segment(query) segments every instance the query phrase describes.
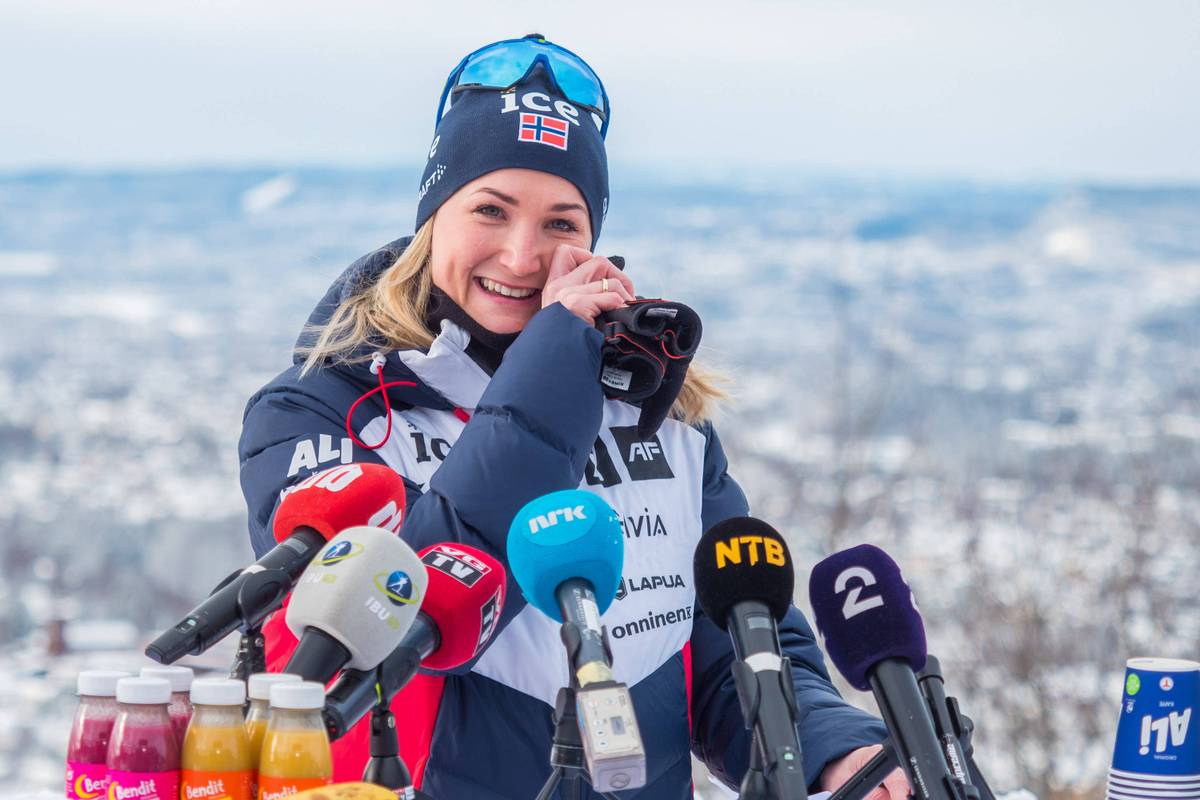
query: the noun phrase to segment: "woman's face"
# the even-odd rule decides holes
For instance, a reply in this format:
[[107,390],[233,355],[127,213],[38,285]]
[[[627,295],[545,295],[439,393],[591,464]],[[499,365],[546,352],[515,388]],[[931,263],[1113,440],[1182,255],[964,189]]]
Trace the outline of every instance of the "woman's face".
[[494,333],[518,333],[542,306],[541,290],[546,282],[552,255],[561,243],[588,249],[591,243],[590,221],[584,199],[576,187],[563,178],[539,171],[512,168],[495,171],[463,186],[438,209],[432,226],[431,279],[478,323]]

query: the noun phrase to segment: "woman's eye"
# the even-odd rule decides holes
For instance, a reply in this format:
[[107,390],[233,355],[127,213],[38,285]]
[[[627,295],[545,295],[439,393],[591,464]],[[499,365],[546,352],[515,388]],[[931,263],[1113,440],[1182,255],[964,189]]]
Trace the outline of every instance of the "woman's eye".
[[492,204],[485,204],[475,208],[475,213],[479,213],[485,216],[498,218],[502,217],[503,213],[499,207]]
[[558,231],[573,233],[578,232],[578,228],[574,223],[569,220],[560,218],[552,221],[551,226],[555,227]]

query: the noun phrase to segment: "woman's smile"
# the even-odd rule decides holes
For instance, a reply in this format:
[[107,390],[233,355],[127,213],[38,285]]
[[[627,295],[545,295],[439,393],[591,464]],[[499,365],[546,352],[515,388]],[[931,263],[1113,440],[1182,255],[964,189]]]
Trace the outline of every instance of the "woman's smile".
[[476,287],[486,295],[491,301],[511,305],[520,305],[531,304],[540,308],[540,298],[541,292],[540,288],[515,286],[487,277],[475,277],[474,282]]

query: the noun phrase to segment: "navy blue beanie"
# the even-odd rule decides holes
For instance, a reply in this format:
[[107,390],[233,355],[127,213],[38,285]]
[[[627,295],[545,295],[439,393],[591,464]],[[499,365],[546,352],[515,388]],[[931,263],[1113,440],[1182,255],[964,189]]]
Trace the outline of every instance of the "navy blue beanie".
[[449,197],[468,183],[488,173],[505,168],[525,168],[554,174],[577,186],[589,209],[594,250],[608,206],[608,174],[604,142],[591,114],[558,95],[539,67],[513,88],[503,92],[493,89],[469,89],[459,92],[437,127],[418,193],[416,224],[418,230]]

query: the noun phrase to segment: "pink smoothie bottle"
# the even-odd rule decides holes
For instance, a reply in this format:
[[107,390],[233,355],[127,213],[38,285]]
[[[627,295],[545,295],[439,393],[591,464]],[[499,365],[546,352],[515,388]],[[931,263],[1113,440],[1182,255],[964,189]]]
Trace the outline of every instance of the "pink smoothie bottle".
[[118,711],[107,751],[108,785],[107,800],[179,800],[180,749],[168,710],[171,693],[171,684],[164,678],[130,678],[118,679],[116,691]]
[[190,690],[194,675],[193,670],[187,667],[173,666],[148,666],[141,669],[140,676],[166,679],[170,683],[172,692],[169,707],[169,714],[177,736],[177,740],[181,750],[187,727],[193,712],[190,697]]
[[66,758],[65,797],[69,800],[91,800],[102,797],[107,787],[106,755],[118,708],[115,698],[117,680],[130,675],[126,672],[102,670],[80,671],[77,682],[77,691],[80,701],[69,737]]

